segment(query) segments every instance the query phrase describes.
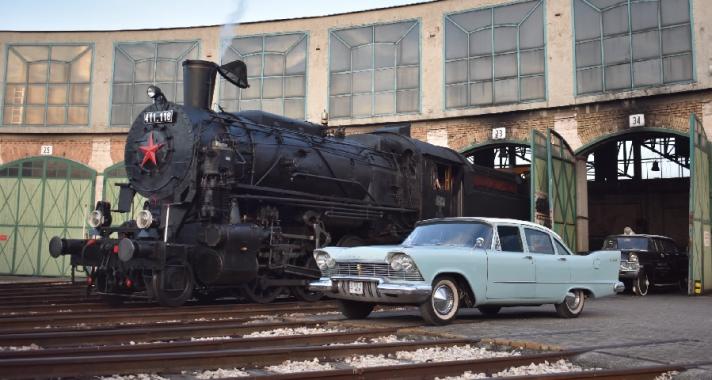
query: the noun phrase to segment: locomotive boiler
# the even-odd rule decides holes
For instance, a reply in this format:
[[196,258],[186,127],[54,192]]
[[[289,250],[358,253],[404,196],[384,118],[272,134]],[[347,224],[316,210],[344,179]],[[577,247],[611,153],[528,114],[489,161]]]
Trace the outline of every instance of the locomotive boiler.
[[[420,218],[462,215],[474,176],[473,167],[453,150],[424,143],[389,129],[358,135],[331,134],[325,127],[259,111],[217,112],[210,110],[217,72],[237,87],[248,88],[245,65],[240,60],[220,66],[208,61],[184,61],[184,105],[168,102],[157,86],[148,87],[148,95],[154,102],[135,119],[126,138],[125,165],[129,183],[121,185],[117,207],[100,200],[87,221],[94,228],[91,239],[52,238],[49,249],[52,256],[71,255],[71,265],[87,267],[90,286],[110,302],[120,302],[127,297],[146,297],[170,306],[180,305],[195,296],[204,297],[236,292],[254,302],[269,302],[288,289],[299,299],[316,300],[321,294],[306,291],[307,282],[321,276],[312,256],[313,249],[326,245],[385,244],[399,242]],[[130,212],[136,192],[147,199],[133,221],[112,226],[111,211]],[[517,179],[491,177],[495,181],[511,183]]]

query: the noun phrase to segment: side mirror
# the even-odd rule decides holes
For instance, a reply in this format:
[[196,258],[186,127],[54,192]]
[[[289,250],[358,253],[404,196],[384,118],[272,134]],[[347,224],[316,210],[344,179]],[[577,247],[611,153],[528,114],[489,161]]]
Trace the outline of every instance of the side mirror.
[[483,248],[484,246],[484,239],[482,237],[478,237],[476,240],[475,247],[478,248]]

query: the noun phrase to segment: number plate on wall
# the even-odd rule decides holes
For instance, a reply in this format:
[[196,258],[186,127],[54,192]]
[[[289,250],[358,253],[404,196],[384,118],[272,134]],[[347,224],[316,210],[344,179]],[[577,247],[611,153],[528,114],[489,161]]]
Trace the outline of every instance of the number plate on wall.
[[506,139],[506,129],[505,127],[502,127],[498,128],[493,128],[492,131],[492,139],[495,140]]
[[640,127],[645,126],[645,119],[644,114],[635,114],[633,115],[629,115],[629,127]]
[[41,148],[40,155],[52,155],[53,153],[53,146],[51,145],[42,145]]

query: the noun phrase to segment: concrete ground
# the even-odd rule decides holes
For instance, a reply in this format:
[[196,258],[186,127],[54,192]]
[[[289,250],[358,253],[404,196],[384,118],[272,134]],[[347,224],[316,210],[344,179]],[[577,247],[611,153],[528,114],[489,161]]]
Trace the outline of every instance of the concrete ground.
[[[557,317],[553,306],[503,308],[499,315],[487,318],[475,309],[461,310],[456,323],[441,327],[426,327],[429,331],[451,335],[485,339],[495,339],[500,342],[529,343],[566,349],[589,348],[606,346],[610,348],[599,348],[578,357],[577,362],[584,365],[605,368],[621,368],[665,364],[695,364],[694,368],[675,377],[682,379],[712,379],[712,296],[691,297],[671,292],[658,293],[640,297],[625,294],[599,299],[588,299],[582,314],[576,319],[562,319]],[[374,313],[370,320],[394,321],[413,320],[417,319],[417,310],[409,309],[403,311]]]

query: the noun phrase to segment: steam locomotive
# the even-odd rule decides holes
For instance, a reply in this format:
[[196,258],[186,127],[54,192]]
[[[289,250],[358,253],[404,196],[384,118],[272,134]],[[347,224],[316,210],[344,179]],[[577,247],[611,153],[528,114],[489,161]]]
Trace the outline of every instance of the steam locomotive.
[[[527,201],[526,186],[518,176],[475,167],[453,150],[424,143],[388,128],[371,133],[345,136],[319,125],[258,111],[215,112],[210,109],[217,73],[239,88],[248,88],[245,63],[237,61],[220,66],[208,61],[189,60],[184,62],[184,105],[168,102],[158,87],[149,86],[148,95],[153,101],[132,124],[125,145],[125,165],[129,184],[120,184],[119,201],[115,211],[110,203],[100,200],[88,218],[93,237],[89,239],[52,238],[49,247],[51,256],[71,255],[71,265],[87,267],[90,286],[112,303],[119,303],[128,297],[143,297],[156,300],[164,306],[179,306],[193,297],[209,297],[234,291],[254,302],[268,303],[288,289],[299,299],[316,300],[322,295],[307,291],[308,282],[321,276],[310,252],[329,243],[342,246],[398,243],[421,218],[463,215],[489,215],[522,217],[520,203]],[[112,227],[111,211],[130,212],[136,193],[147,199],[134,220]]]

